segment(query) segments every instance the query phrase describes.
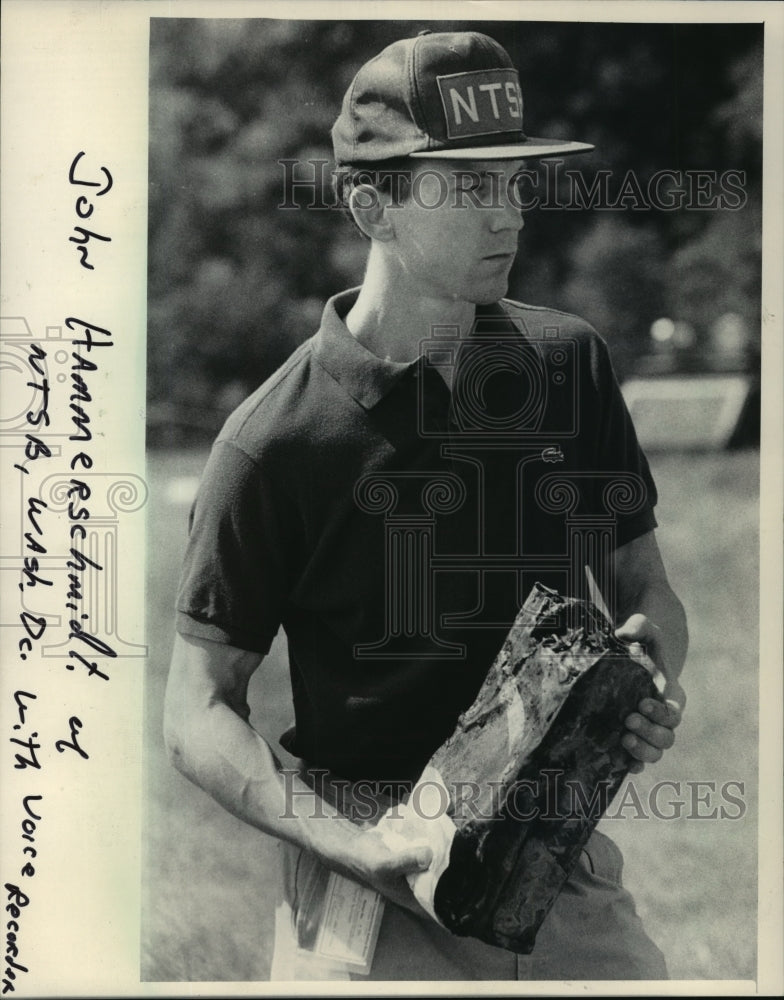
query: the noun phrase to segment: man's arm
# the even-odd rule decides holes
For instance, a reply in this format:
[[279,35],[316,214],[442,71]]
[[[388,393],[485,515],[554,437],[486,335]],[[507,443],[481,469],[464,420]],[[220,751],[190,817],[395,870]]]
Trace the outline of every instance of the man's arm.
[[262,656],[223,644],[178,634],[175,639],[164,710],[164,737],[171,761],[183,774],[217,800],[228,811],[259,830],[294,843],[316,854],[330,869],[371,886],[399,904],[421,912],[404,877],[406,873],[427,869],[432,853],[427,847],[391,851],[374,830],[362,831],[321,799],[316,806],[315,793],[298,777],[287,790],[271,747],[249,724],[248,684]]
[[651,656],[665,675],[667,682],[664,693],[666,704],[646,699],[639,705],[639,712],[633,713],[625,720],[629,731],[622,741],[636,761],[631,770],[639,773],[645,764],[657,761],[674,742],[674,730],[680,723],[685,703],[685,693],[678,680],[688,649],[688,635],[685,612],[681,603],[670,587],[655,537],[651,531],[620,547],[615,554],[615,568],[618,620],[624,623],[615,632],[623,640],[643,643]]

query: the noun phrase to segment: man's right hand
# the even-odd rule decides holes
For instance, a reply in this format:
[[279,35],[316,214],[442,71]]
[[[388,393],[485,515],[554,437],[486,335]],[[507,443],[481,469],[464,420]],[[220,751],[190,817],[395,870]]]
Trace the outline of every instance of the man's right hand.
[[344,874],[373,888],[394,903],[407,909],[418,916],[432,919],[417,901],[408,883],[406,876],[427,870],[433,859],[433,851],[425,845],[406,845],[399,848],[390,846],[379,831],[372,828],[360,832],[347,843],[345,856],[334,860],[330,863]]

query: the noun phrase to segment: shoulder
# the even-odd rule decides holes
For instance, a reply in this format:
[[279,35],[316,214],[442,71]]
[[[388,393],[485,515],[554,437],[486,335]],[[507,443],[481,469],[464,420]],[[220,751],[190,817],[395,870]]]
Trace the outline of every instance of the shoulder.
[[506,313],[522,327],[523,331],[532,336],[540,336],[546,339],[555,339],[559,336],[577,337],[589,341],[595,340],[603,344],[604,340],[592,325],[582,318],[574,314],[548,307],[528,304],[504,297],[500,304]]
[[564,346],[584,375],[599,384],[613,371],[607,342],[590,323],[579,316],[552,308],[532,305],[505,298],[499,303],[503,309],[529,339],[535,342],[547,359]]
[[259,463],[263,457],[266,464],[275,454],[279,445],[293,441],[314,419],[315,402],[319,394],[318,388],[313,385],[314,378],[318,379],[320,370],[318,365],[313,363],[313,337],[298,347],[286,361],[230,414],[216,438],[216,445],[229,445],[229,450],[243,453],[251,463]]

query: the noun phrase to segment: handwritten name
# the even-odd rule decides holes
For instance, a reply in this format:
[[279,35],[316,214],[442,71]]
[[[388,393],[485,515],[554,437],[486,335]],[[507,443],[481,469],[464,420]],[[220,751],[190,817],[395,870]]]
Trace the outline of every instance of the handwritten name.
[[[87,357],[94,348],[113,346],[112,334],[107,329],[74,317],[68,317],[65,322],[69,329],[81,334],[72,341],[74,347],[83,348],[85,352],[75,351],[72,355],[72,392],[69,399],[75,431],[68,439],[80,443],[92,441],[91,419],[86,405],[93,401],[87,383],[81,372],[97,372],[98,364]],[[84,647],[100,655],[113,658],[117,655],[106,641],[94,635],[84,624],[90,616],[78,610],[84,593],[81,575],[89,567],[98,572],[104,568],[73,545],[66,566],[69,571],[66,598],[70,630],[68,638],[82,644],[82,647],[68,649],[68,657],[85,667],[90,675],[109,681],[109,676],[84,655]],[[88,503],[91,497],[91,489],[87,482],[74,476],[70,480],[67,492],[70,540],[85,540],[88,534],[82,522],[89,521],[91,515]],[[93,467],[93,459],[87,450],[81,450],[73,456],[70,466],[72,472],[79,467],[88,470]],[[75,670],[75,662],[65,664],[68,670]]]
[[[110,191],[113,185],[113,179],[111,174],[105,166],[100,167],[101,180],[85,180],[81,172],[84,166],[79,163],[85,155],[85,151],[80,151],[74,158],[69,169],[69,183],[73,185],[101,189],[93,192],[95,198],[102,197]],[[69,237],[69,241],[76,244],[80,257],[79,263],[84,268],[91,271],[95,269],[93,264],[89,263],[89,254],[88,247],[91,240],[96,240],[104,242],[111,242],[111,238],[77,224],[74,228],[75,235]],[[81,220],[89,219],[93,214],[96,204],[83,194],[77,197],[75,201],[75,210],[77,217]],[[80,176],[76,176],[78,167]]]

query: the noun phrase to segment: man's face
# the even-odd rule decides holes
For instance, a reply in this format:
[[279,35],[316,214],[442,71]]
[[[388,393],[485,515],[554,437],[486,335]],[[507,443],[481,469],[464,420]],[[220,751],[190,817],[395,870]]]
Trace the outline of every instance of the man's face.
[[514,178],[522,166],[521,161],[474,161],[412,160],[411,189],[398,207],[392,209],[395,238],[387,247],[423,296],[483,304],[496,301],[506,294],[509,274],[517,249],[517,236],[523,225],[522,214],[514,199]]

